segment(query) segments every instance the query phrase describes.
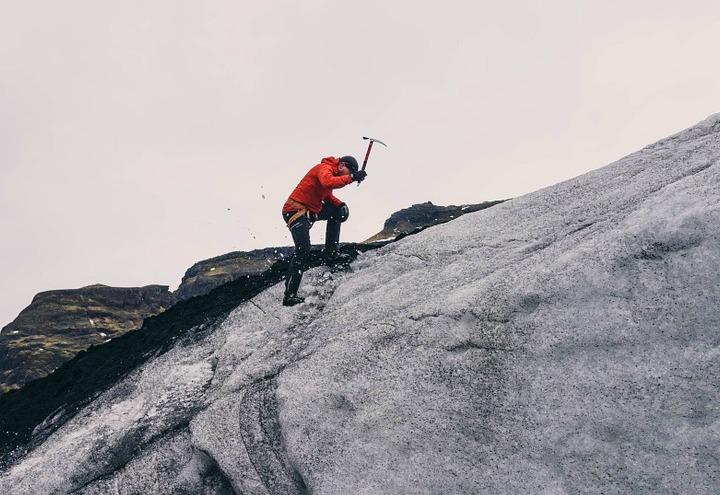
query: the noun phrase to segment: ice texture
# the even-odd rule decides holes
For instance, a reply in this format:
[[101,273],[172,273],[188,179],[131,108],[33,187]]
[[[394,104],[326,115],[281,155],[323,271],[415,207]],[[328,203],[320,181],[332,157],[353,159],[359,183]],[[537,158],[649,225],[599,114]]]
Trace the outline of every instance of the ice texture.
[[311,269],[302,285],[307,303],[290,308],[281,307],[282,283],[239,305],[221,324],[151,360],[108,391],[0,476],[0,494],[83,493],[406,494],[429,493],[716,493],[720,482],[720,371],[720,113],[703,122],[596,171],[429,229],[359,257],[350,273],[333,273],[326,268]]

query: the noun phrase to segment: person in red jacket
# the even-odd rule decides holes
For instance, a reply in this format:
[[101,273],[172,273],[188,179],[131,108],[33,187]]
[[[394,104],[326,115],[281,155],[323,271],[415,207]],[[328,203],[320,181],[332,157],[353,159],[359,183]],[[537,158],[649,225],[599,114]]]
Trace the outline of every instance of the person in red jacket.
[[358,163],[353,156],[345,156],[341,158],[329,157],[323,158],[321,162],[309,170],[292,192],[282,208],[282,215],[291,233],[295,247],[295,254],[290,263],[286,277],[283,305],[290,306],[304,302],[304,298],[297,295],[303,273],[308,268],[310,249],[310,229],[316,220],[327,220],[324,257],[331,262],[342,262],[345,256],[337,252],[340,234],[340,226],[349,216],[349,210],[346,204],[333,195],[333,190],[346,186],[354,181],[362,182],[367,175],[365,171],[358,169]]

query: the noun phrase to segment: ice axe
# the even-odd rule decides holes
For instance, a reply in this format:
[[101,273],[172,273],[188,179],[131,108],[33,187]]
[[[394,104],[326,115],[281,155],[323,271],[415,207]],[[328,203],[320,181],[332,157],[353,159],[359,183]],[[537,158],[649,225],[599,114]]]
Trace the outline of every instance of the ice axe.
[[[361,170],[365,170],[370,153],[374,143],[377,142],[382,145],[386,147],[387,147],[387,145],[381,141],[377,139],[369,137],[363,137],[364,140],[369,140],[369,144],[367,150],[362,166]],[[360,182],[359,181],[358,184],[358,188],[360,184]]]

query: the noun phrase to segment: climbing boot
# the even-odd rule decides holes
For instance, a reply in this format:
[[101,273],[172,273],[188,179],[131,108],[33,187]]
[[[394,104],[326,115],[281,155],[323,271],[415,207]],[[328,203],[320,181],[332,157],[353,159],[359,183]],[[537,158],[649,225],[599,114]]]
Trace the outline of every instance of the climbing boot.
[[295,294],[285,294],[283,300],[283,305],[286,306],[293,306],[304,302],[305,299],[302,297],[300,297]]

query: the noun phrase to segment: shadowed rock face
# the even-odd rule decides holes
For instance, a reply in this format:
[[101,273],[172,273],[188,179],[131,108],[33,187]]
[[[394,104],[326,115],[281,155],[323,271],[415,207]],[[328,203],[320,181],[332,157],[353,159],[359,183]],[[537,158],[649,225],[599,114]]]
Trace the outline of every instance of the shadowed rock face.
[[127,332],[139,328],[145,318],[160,313],[174,304],[175,298],[166,286],[154,285],[137,288],[122,288],[94,285],[79,289],[47,291],[37,294],[30,305],[22,311],[16,319],[5,327],[0,335],[0,391],[4,392],[22,386],[29,381],[45,376],[79,352],[92,346],[102,344]]
[[[308,271],[302,289],[306,304],[281,307],[283,266],[279,263],[261,277],[228,283],[206,295],[177,303],[172,309],[146,321],[145,328],[83,353],[48,377],[0,397],[0,437],[6,450],[21,439],[27,449],[8,456],[0,471],[0,493],[134,493],[151,486],[154,493],[332,494],[497,493],[717,493],[719,435],[720,261],[720,114],[599,170],[424,231],[359,255],[347,273],[320,266]],[[35,427],[21,415],[32,408],[43,397],[52,397],[43,423]]]
[[241,278],[261,274],[272,266],[276,261],[284,259],[292,255],[294,251],[294,247],[278,247],[261,249],[245,252],[233,252],[198,262],[188,269],[183,277],[180,285],[175,293],[179,300],[184,300],[209,293],[213,289],[224,284]]
[[484,209],[503,202],[501,201],[491,201],[478,204],[441,206],[435,205],[431,202],[416,204],[394,213],[384,222],[383,230],[363,242],[373,242],[395,238],[399,235],[410,233],[418,229],[422,229],[447,222],[462,215]]

